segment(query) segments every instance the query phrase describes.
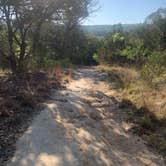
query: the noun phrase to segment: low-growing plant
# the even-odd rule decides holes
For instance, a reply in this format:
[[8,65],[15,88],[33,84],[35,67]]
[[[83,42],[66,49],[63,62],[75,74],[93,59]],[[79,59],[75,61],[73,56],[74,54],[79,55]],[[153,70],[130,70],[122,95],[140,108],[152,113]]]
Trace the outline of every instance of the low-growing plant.
[[143,128],[152,130],[154,126],[153,125],[152,119],[147,115],[144,116],[144,118],[143,116],[139,122],[140,126]]
[[154,86],[154,82],[153,84],[154,79],[155,79],[160,76],[164,73],[166,68],[165,69],[164,63],[165,65],[165,56],[166,58],[165,54],[163,54],[159,52],[155,52],[153,53],[152,54],[152,55],[148,57],[148,61],[147,62],[143,67],[141,71],[141,78],[147,82],[149,86]]
[[160,135],[154,134],[150,134],[152,135],[147,135],[143,138],[148,142],[148,144],[159,151],[160,151],[161,154],[163,154],[163,156],[166,156],[166,140],[162,137]]

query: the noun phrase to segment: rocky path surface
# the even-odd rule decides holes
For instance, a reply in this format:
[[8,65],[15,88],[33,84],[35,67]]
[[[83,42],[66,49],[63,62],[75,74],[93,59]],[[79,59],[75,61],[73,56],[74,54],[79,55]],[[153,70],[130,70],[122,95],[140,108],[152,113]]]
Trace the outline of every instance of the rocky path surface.
[[26,133],[17,141],[17,149],[13,158],[8,162],[7,166],[164,166],[164,162],[160,157],[148,150],[143,141],[129,132],[131,126],[123,120],[123,110],[118,109],[118,99],[115,98],[115,93],[105,81],[107,74],[98,72],[94,67],[90,67],[86,68],[82,68],[75,71],[73,80],[69,83],[66,90],[57,91],[53,91],[52,99],[47,103],[47,109],[44,110],[36,117]]

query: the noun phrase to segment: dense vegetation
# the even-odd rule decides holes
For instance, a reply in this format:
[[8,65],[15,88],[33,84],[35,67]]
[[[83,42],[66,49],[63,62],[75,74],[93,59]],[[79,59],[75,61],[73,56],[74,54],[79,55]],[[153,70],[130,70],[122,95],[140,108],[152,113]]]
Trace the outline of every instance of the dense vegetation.
[[134,29],[129,32],[123,31],[123,26],[119,25],[114,32],[110,33],[100,40],[100,45],[93,57],[100,63],[113,64],[113,63],[120,64],[126,64],[138,67],[138,68],[142,69],[141,74],[142,78],[148,81],[149,85],[153,85],[154,80],[155,81],[156,77],[161,75],[165,72],[166,60],[166,9],[159,9],[158,11],[153,13],[146,18],[145,23],[141,26]]
[[160,61],[162,64],[165,48],[166,50],[166,10],[164,9],[159,9],[158,11],[148,16],[143,25],[130,31],[131,32],[127,32],[123,30],[123,26],[119,25],[114,32],[112,32],[106,36],[102,42],[103,42],[102,47],[98,49],[98,54],[99,61],[104,61],[109,63],[117,61],[118,62],[124,62],[132,64],[138,64],[136,65],[142,64],[148,61],[154,61],[157,56],[157,60],[156,63]]
[[166,9],[161,9],[147,17],[144,24],[129,26],[123,26],[120,24],[113,26],[105,37],[94,36],[85,32],[80,24],[93,10],[95,5],[93,0],[65,1],[67,0],[59,1],[54,1],[50,0],[44,1],[37,0],[25,1],[20,0],[14,1],[7,1],[1,0],[0,3],[1,20],[0,25],[0,42],[1,46],[0,51],[0,64],[1,68],[8,68],[15,74],[21,73],[40,68],[50,67],[57,64],[66,67],[75,64],[89,65],[97,62],[102,63],[104,62],[109,63],[123,63],[134,64],[138,66],[144,66],[143,76],[151,80],[154,74],[161,74],[164,69],[165,62],[166,36]]
[[[1,44],[0,52],[1,68],[9,68],[15,74],[26,72],[35,68],[49,66],[60,59],[64,59],[62,63],[66,64],[69,60],[75,62],[79,61],[79,55],[81,54],[85,55],[84,50],[88,46],[84,44],[87,43],[79,28],[79,24],[86,18],[93,9],[94,3],[92,0],[74,0],[70,1],[66,0],[58,0],[60,1],[48,0],[43,1],[41,0],[31,0],[27,1],[21,0],[9,1],[5,0],[1,0],[0,3],[1,22],[0,23],[0,46]],[[87,53],[85,58],[88,62],[88,57]]]

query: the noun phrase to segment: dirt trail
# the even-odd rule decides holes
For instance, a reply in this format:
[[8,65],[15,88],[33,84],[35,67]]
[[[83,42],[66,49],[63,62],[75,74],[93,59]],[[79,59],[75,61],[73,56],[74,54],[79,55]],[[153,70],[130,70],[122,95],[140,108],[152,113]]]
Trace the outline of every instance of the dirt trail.
[[93,67],[86,68],[78,69],[74,74],[74,78],[68,86],[66,90],[58,91],[53,91],[52,100],[47,103],[47,109],[42,111],[34,120],[33,123],[26,133],[17,141],[17,150],[14,156],[8,164],[8,166],[87,166],[160,166],[164,166],[164,162],[160,157],[148,150],[141,139],[133,135],[128,131],[131,126],[124,121],[123,120],[123,111],[117,108],[118,101],[115,97],[114,91],[109,88],[108,84],[104,81],[108,74],[99,72]]

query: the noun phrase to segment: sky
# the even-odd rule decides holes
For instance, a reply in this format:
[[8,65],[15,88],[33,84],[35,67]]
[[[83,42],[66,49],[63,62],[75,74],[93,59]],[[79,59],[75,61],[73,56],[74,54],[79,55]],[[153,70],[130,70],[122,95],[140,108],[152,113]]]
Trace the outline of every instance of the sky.
[[98,4],[99,8],[96,12],[91,15],[83,24],[88,25],[101,25],[122,23],[125,24],[140,23],[144,22],[145,18],[150,14],[160,8],[166,8],[166,0],[98,0],[99,2]]

